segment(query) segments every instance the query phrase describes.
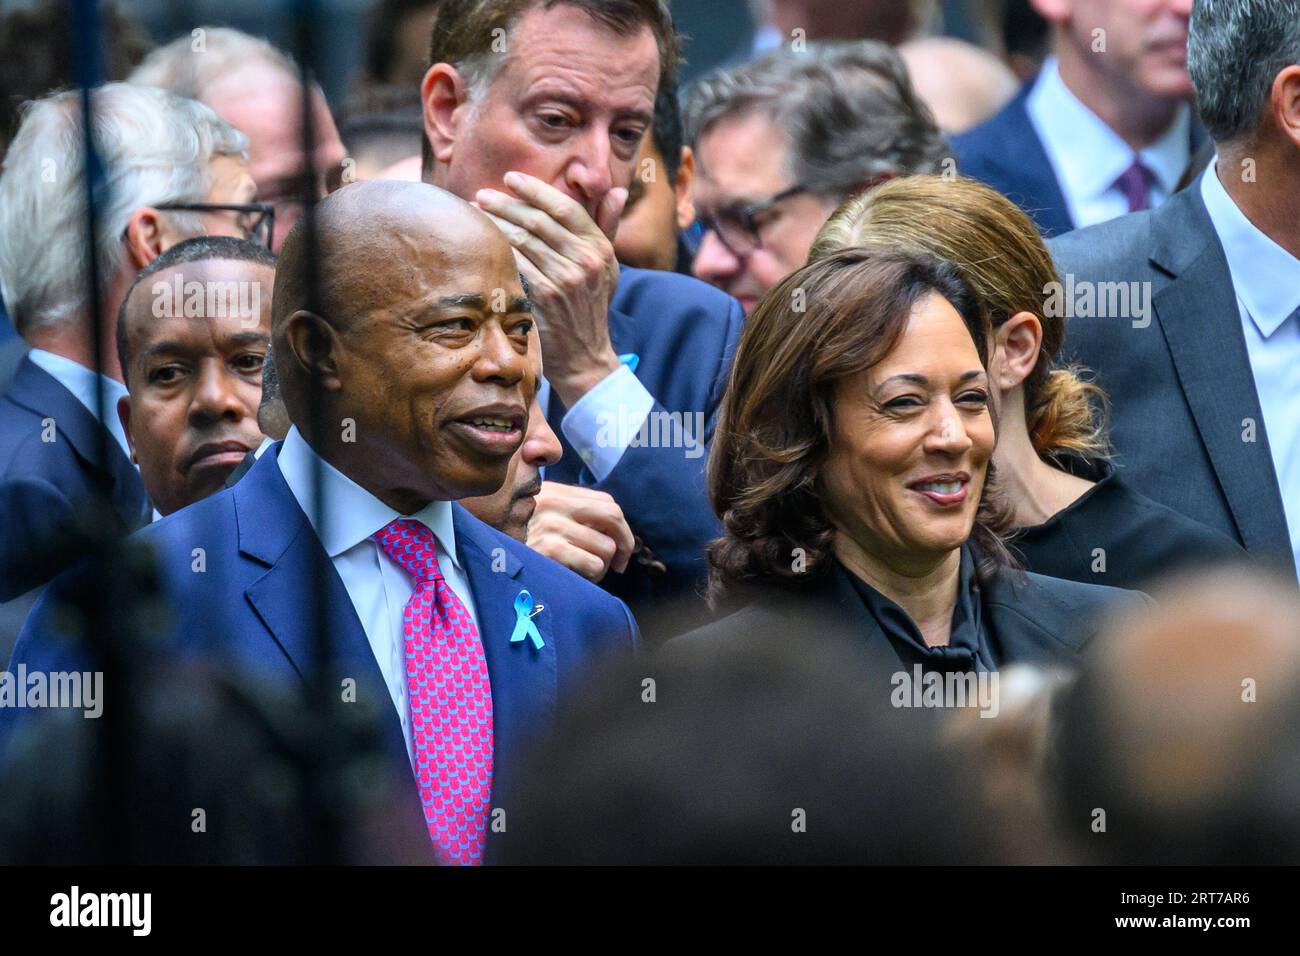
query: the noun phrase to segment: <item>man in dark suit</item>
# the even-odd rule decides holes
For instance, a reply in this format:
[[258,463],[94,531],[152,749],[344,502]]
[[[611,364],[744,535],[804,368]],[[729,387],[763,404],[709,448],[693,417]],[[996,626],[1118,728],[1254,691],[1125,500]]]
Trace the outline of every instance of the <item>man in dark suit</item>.
[[[742,316],[735,300],[686,276],[618,267],[611,240],[628,192],[639,144],[651,125],[657,88],[674,75],[677,42],[665,5],[658,0],[603,4],[526,3],[511,22],[500,22],[496,5],[450,0],[439,4],[430,67],[422,83],[426,139],[424,179],[477,204],[496,219],[513,245],[536,307],[546,361],[544,408],[566,451],[560,462],[547,468],[537,507],[579,517],[587,500],[568,489],[579,485],[609,492],[643,546],[625,574],[609,574],[601,584],[643,610],[650,601],[689,597],[706,572],[702,549],[719,531],[704,489],[705,446]],[[502,27],[511,36],[504,55],[492,45]],[[555,62],[565,63],[563,84],[553,78]]]
[[1250,4],[1229,0],[1198,0],[1191,21],[1189,63],[1201,114],[1218,147],[1218,158],[1198,180],[1159,208],[1054,239],[1051,245],[1063,282],[1056,295],[1068,318],[1066,351],[1096,371],[1112,403],[1112,437],[1126,481],[1143,494],[1234,537],[1250,552],[1295,570],[1300,545],[1300,243],[1300,1]]
[[85,187],[79,176],[46,176],[48,163],[75,167],[79,154],[81,100],[75,91],[48,96],[30,107],[7,153],[0,183],[0,268],[7,308],[30,350],[20,361],[0,403],[0,523],[7,529],[0,541],[0,603],[39,587],[83,553],[87,541],[99,536],[118,536],[148,519],[145,491],[127,456],[127,442],[116,413],[117,400],[126,394],[116,353],[114,332],[119,304],[137,271],[175,243],[199,234],[247,235],[235,211],[194,209],[196,203],[243,204],[256,189],[247,170],[246,139],[203,105],[151,88],[111,83],[98,89],[93,99],[101,161],[116,192],[100,209],[95,246],[99,301],[91,301],[82,222],[85,215]]
[[1044,235],[1049,237],[1159,204],[1173,192],[1196,147],[1205,138],[1191,116],[1185,54],[1189,0],[1093,0],[1031,0],[1037,12],[1052,23],[1053,51],[1039,74],[1001,112],[973,130],[951,139],[960,172],[996,188],[1031,215]]
[[[626,606],[567,570],[478,521],[453,500],[496,490],[523,435],[536,381],[527,358],[532,321],[509,246],[484,215],[440,190],[421,184],[374,181],[345,186],[317,207],[319,294],[312,294],[302,226],[282,246],[273,307],[274,339],[282,396],[294,426],[235,486],[157,522],[132,540],[152,547],[171,615],[166,646],[200,652],[272,683],[333,689],[332,704],[363,701],[380,712],[380,752],[416,772],[414,785],[439,861],[480,863],[487,830],[507,820],[523,754],[580,691],[583,675],[601,656],[630,656],[638,631]],[[32,613],[14,656],[29,669],[59,669],[59,599],[76,591],[75,579],[57,581]]]

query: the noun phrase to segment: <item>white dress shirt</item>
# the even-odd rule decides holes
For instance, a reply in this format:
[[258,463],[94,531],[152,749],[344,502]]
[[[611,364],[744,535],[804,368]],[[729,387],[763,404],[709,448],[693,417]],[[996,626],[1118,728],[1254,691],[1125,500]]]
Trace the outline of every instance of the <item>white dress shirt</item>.
[[[561,429],[571,445],[599,482],[603,481],[614,469],[652,410],[655,399],[626,364],[618,367],[578,400],[566,413],[561,421]],[[550,385],[543,379],[538,391],[538,402],[544,411],[549,405]]]
[[[1026,101],[1027,113],[1045,149],[1076,229],[1106,221],[1128,213],[1128,201],[1115,181],[1133,164],[1135,151],[1115,132],[1076,97],[1061,78],[1057,59],[1047,59]],[[1172,193],[1190,160],[1190,106],[1182,104],[1169,128],[1153,144],[1135,154],[1154,177],[1148,191],[1148,204],[1154,209]]]
[[1226,192],[1216,172],[1217,160],[1203,174],[1199,188],[1225,254],[1238,304],[1249,359],[1283,503],[1292,549],[1300,574],[1300,261],[1253,225]]
[[[68,389],[87,410],[108,429],[129,459],[130,455],[129,444],[117,411],[117,405],[120,398],[127,396],[128,392],[124,385],[109,377],[91,370],[68,358],[40,349],[33,348],[28,353],[29,358]],[[96,380],[98,380],[105,417],[99,418],[96,402]]]
[[[458,555],[450,501],[434,501],[413,515],[402,516],[319,457],[294,428],[289,431],[280,450],[277,463],[288,486],[314,527],[352,602],[399,716],[409,755],[412,747],[404,650],[403,611],[414,590],[410,576],[384,552],[372,536],[397,517],[404,517],[422,523],[435,534],[437,562],[448,586],[460,599],[478,627],[478,617],[472,593]],[[313,502],[313,466],[320,461],[326,518],[323,536],[316,522],[317,514]]]

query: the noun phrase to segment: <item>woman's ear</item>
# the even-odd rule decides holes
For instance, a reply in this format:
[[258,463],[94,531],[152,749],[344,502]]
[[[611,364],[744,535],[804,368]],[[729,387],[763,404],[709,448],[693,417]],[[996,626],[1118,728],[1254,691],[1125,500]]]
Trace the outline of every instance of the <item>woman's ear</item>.
[[1023,383],[1037,365],[1042,343],[1042,326],[1038,317],[1029,312],[1018,312],[996,329],[993,368],[996,387],[1002,392],[1008,392]]

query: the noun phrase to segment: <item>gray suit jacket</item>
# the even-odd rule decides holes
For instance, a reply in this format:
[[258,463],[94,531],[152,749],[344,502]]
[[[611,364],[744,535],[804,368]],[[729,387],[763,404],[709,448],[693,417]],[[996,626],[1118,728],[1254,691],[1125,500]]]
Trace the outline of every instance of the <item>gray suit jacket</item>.
[[[1295,573],[1285,516],[1227,262],[1197,185],[1177,193],[1156,210],[1129,215],[1049,241],[1066,293],[1063,300],[1076,306],[1074,316],[1067,312],[1067,338],[1063,354],[1095,370],[1111,401],[1111,437],[1125,481],[1139,492],[1237,539],[1250,553]],[[1129,283],[1130,305],[1125,314],[1087,317],[1083,294],[1122,305],[1113,288],[1098,283]]]

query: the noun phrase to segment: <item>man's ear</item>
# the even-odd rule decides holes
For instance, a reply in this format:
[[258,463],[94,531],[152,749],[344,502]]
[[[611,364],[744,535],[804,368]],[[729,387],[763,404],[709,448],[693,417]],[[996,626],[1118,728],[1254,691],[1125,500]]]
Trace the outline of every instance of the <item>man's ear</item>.
[[129,396],[124,396],[118,399],[116,411],[125,433],[130,451],[130,459],[133,464],[139,464],[131,429],[131,408]]
[[158,257],[164,250],[166,238],[161,212],[151,206],[143,206],[133,211],[126,228],[125,242],[128,255],[132,261],[133,271],[138,271]]
[[1300,65],[1291,65],[1279,72],[1273,82],[1270,99],[1273,115],[1279,130],[1295,148],[1300,149]]
[[1006,392],[1018,387],[1032,372],[1038,361],[1042,343],[1042,325],[1038,317],[1028,312],[1018,312],[996,330],[994,338],[995,345],[994,384],[999,391]]
[[678,230],[683,230],[691,226],[695,219],[695,209],[693,199],[693,184],[695,176],[695,162],[693,150],[688,146],[683,146],[674,185],[676,213],[676,222]]
[[452,65],[445,63],[436,63],[429,68],[421,82],[421,95],[425,133],[435,159],[440,163],[447,164],[451,162],[458,130],[459,110],[468,104],[468,89],[459,71]]
[[1030,5],[1038,15],[1052,24],[1067,22],[1073,14],[1074,0],[1030,0]]
[[[284,334],[286,343],[300,369],[303,381],[310,381],[314,374],[322,388],[331,391],[341,390],[341,381],[338,374],[338,363],[341,344],[337,330],[321,317],[305,310],[299,310],[288,318]],[[275,347],[274,351],[279,357],[279,348]]]

